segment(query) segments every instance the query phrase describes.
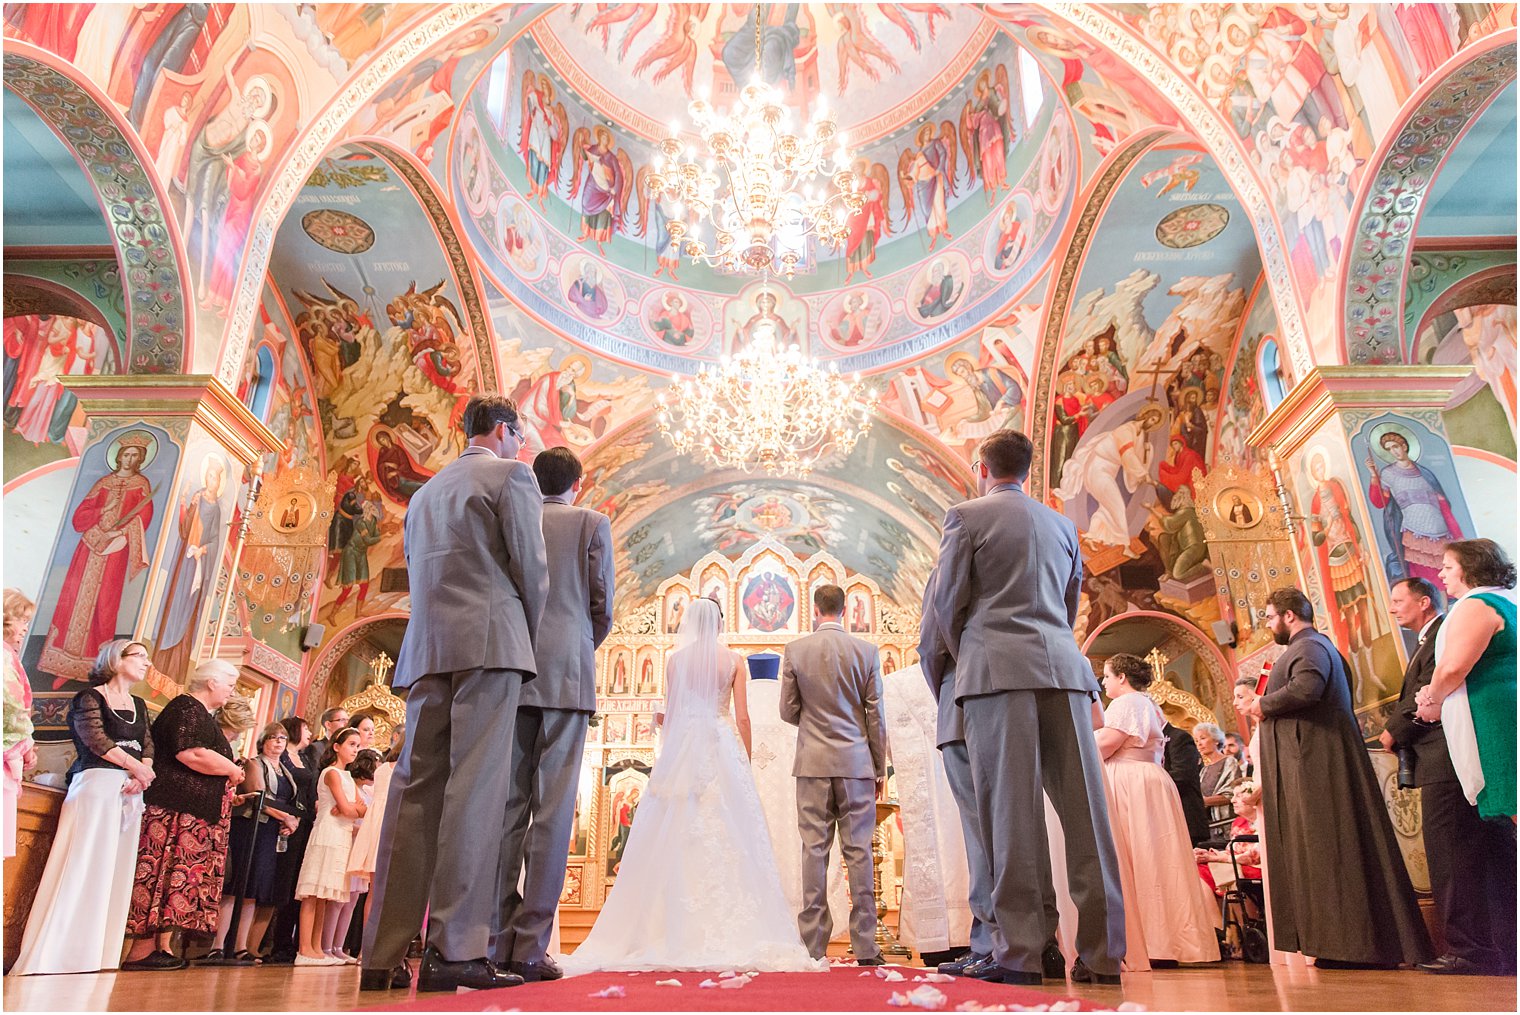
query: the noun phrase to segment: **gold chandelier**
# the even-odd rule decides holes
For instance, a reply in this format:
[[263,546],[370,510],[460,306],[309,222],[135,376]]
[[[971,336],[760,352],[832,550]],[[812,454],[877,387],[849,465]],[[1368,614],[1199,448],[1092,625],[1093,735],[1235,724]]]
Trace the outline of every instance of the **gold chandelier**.
[[717,368],[704,368],[693,378],[682,380],[658,396],[657,424],[660,431],[682,454],[695,454],[717,468],[735,468],[747,473],[757,465],[771,475],[804,476],[826,455],[849,453],[869,428],[878,397],[874,389],[862,384],[857,376],[843,377],[832,363],[826,370],[806,356],[796,343],[782,344],[772,322],[758,324],[746,345],[732,356],[725,356]]
[[755,4],[755,77],[741,92],[738,105],[724,114],[699,97],[687,109],[701,139],[701,151],[689,150],[676,125],[661,143],[646,185],[651,194],[669,194],[683,209],[669,224],[671,237],[690,259],[727,272],[774,273],[793,278],[809,235],[834,250],[847,241],[849,217],[863,207],[862,179],[851,167],[853,158],[821,100],[800,134],[792,131],[791,115],[779,91],[763,81],[761,70],[761,4]]

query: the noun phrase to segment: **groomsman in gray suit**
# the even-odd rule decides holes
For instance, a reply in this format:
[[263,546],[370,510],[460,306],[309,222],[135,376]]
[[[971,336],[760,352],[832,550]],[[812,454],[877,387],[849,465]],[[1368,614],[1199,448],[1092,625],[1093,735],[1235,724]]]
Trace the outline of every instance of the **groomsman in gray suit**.
[[[921,667],[938,704],[937,740],[948,783],[960,817],[969,871],[969,907],[972,913],[969,954],[960,959],[939,964],[939,973],[977,978],[1001,975],[994,954],[1007,948],[999,929],[992,903],[993,886],[990,849],[983,839],[983,829],[979,819],[969,754],[966,746],[962,708],[955,699],[955,666],[938,627],[934,623],[932,610],[923,610],[919,651]],[[1060,919],[1048,865],[1041,875],[1047,942],[1042,952],[1042,972],[1046,978],[1064,978],[1064,960],[1056,938]],[[934,569],[925,588],[925,604],[932,602],[938,568]]]
[[981,839],[990,852],[993,915],[1006,941],[993,941],[996,970],[984,978],[1019,984],[1039,984],[1042,979],[1042,955],[1048,942],[1047,900],[1053,897],[1041,790],[1050,797],[1064,830],[1070,891],[1079,915],[1073,981],[1116,983],[1125,949],[1123,901],[1093,726],[1093,706],[1100,689],[1073,636],[1083,570],[1076,528],[1070,520],[1023,493],[1034,449],[1025,434],[1002,429],[982,440],[974,467],[981,496],[947,512],[934,580],[926,592],[925,625],[934,625],[955,668],[954,699],[961,705]]
[[548,601],[536,642],[537,678],[525,685],[518,707],[511,765],[512,792],[507,807],[499,892],[500,912],[492,949],[495,962],[530,982],[559,979],[563,973],[548,955],[553,920],[563,887],[582,758],[589,720],[596,710],[595,652],[611,628],[614,590],[613,557],[609,519],[601,513],[572,505],[581,488],[583,464],[569,448],[557,447],[538,453],[532,466],[543,495],[542,529],[547,552],[549,583]]
[[827,899],[827,864],[837,826],[848,874],[851,899],[851,943],[859,964],[880,965],[885,962],[875,941],[876,924],[871,847],[875,823],[875,802],[886,787],[885,727],[880,703],[882,690],[877,647],[846,633],[841,621],[845,605],[844,591],[836,585],[820,585],[814,593],[814,633],[794,641],[784,650],[780,710],[782,720],[799,727],[794,773],[797,783],[797,813],[802,842],[803,897],[798,931],[813,958],[823,958],[833,930]]
[[404,522],[411,614],[395,668],[393,686],[406,692],[408,736],[392,779],[379,842],[370,916],[365,927],[360,990],[379,990],[410,984],[405,953],[429,911],[429,944],[419,972],[419,990],[481,989],[522,984],[522,978],[497,969],[487,955],[497,911],[494,887],[499,871],[515,717],[522,685],[537,672],[534,646],[548,591],[541,494],[530,467],[515,460],[524,442],[515,405],[503,396],[471,397],[462,419],[469,446],[412,496]]

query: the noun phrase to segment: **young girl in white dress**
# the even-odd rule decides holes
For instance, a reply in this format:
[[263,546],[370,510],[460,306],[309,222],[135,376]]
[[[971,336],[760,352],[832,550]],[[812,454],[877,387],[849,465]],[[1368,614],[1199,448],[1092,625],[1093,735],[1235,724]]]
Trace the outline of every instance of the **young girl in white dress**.
[[1176,787],[1163,765],[1165,743],[1164,720],[1158,706],[1143,691],[1153,681],[1150,665],[1135,655],[1118,653],[1104,664],[1103,689],[1112,701],[1104,712],[1104,726],[1095,732],[1103,767],[1110,823],[1119,864],[1125,909],[1126,953],[1121,967],[1128,972],[1149,971],[1153,965],[1214,962],[1221,958],[1215,927],[1221,918],[1210,889],[1199,874]]
[[364,816],[366,808],[347,769],[360,750],[360,733],[352,727],[341,731],[332,739],[320,778],[315,820],[297,883],[295,897],[302,902],[300,913],[300,945],[295,966],[325,966],[345,964],[345,960],[329,955],[322,949],[322,938],[327,906],[342,906],[349,898],[348,863],[355,831],[355,820]]
[[655,720],[662,726],[662,748],[643,795],[623,853],[617,879],[588,938],[562,964],[567,977],[602,970],[806,971],[827,969],[826,962],[811,960],[800,939],[795,914],[786,902],[749,761],[749,725],[741,658],[718,643],[722,615],[716,602],[703,598],[694,600],[682,621],[678,647],[667,664],[667,697]]

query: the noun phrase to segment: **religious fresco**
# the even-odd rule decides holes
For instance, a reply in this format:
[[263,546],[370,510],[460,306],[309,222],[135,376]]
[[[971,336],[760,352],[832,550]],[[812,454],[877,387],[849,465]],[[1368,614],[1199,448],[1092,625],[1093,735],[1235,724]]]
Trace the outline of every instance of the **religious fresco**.
[[[1268,5],[1228,4],[1215,14],[1187,4],[1119,5],[1123,17],[1161,50],[1191,80],[1241,138],[1274,199],[1300,301],[1312,318],[1329,317],[1335,312],[1337,270],[1351,240],[1352,201],[1378,145],[1399,123],[1399,111],[1421,82],[1429,81],[1460,49],[1514,22],[1514,8],[1490,4],[1430,4]],[[1316,350],[1327,353],[1333,329],[1315,329]]]
[[[952,341],[1030,283],[1051,253],[1076,183],[1075,136],[1046,76],[1004,35],[987,41],[990,69],[945,84],[946,93],[926,116],[934,129],[902,127],[860,153],[867,197],[844,250],[831,255],[809,250],[797,279],[769,284],[782,335],[806,339],[811,354],[838,361],[842,370],[874,370]],[[736,323],[769,315],[742,278],[726,278],[672,255],[668,225],[676,211],[667,195],[650,195],[643,183],[651,142],[626,123],[606,120],[567,89],[564,73],[543,43],[546,30],[523,37],[478,79],[455,136],[453,187],[467,213],[466,230],[490,278],[529,314],[577,344],[643,367],[682,373],[730,348]],[[713,326],[722,327],[723,344],[709,341]],[[925,242],[940,256],[921,263]]]
[[[1024,429],[1030,373],[1035,364],[1035,344],[1043,308],[1029,303],[1011,307],[946,354],[927,357],[905,367],[888,382],[880,403],[882,408],[927,431],[969,463],[981,438],[1003,426]],[[918,463],[927,471],[933,470],[927,462]]]
[[468,270],[446,224],[429,205],[432,196],[415,191],[413,179],[369,148],[339,148],[321,172],[309,180],[277,238],[272,270],[280,305],[292,314],[298,366],[310,364],[309,383],[324,445],[322,454],[333,489],[324,573],[329,592],[317,617],[327,624],[404,606],[407,594],[400,530],[406,504],[419,488],[464,446],[457,417],[470,393],[480,389],[483,364],[495,368],[480,308],[466,300]]
[[[17,439],[36,445],[63,445],[70,432],[78,399],[63,387],[62,379],[69,376],[119,373],[118,348],[107,330],[95,322],[54,314],[31,314],[4,318],[4,403],[5,440],[8,447]],[[5,479],[15,478],[8,466]]]
[[1317,589],[1325,598],[1316,602],[1316,624],[1335,641],[1352,665],[1353,705],[1361,711],[1398,692],[1402,668],[1395,643],[1397,636],[1383,604],[1387,583],[1381,567],[1379,544],[1359,494],[1360,476],[1339,433],[1326,429],[1288,458],[1285,477],[1293,486],[1302,520],[1294,532],[1297,555],[1315,574]]
[[1439,575],[1444,543],[1476,536],[1459,483],[1450,449],[1445,440],[1418,420],[1390,413],[1366,422],[1351,438],[1351,449],[1366,501],[1372,507],[1381,568],[1389,586],[1406,577],[1422,577],[1443,590]]
[[1258,465],[1258,449],[1248,440],[1252,431],[1281,399],[1291,384],[1289,365],[1277,345],[1277,320],[1275,308],[1263,283],[1258,281],[1247,310],[1224,379],[1213,443],[1214,459],[1252,469]]
[[220,600],[215,592],[225,544],[233,523],[241,468],[230,463],[227,454],[208,438],[199,438],[186,449],[180,485],[163,522],[171,534],[153,577],[158,596],[147,613],[154,621],[144,633],[151,652],[152,667],[177,683],[162,686],[150,671],[148,685],[165,700],[174,694],[193,668],[200,635],[207,625],[207,605]]
[[1045,467],[1052,503],[1078,525],[1090,576],[1084,590],[1099,605],[1129,598],[1142,608],[1166,610],[1203,625],[1219,617],[1197,500],[1197,484],[1211,469],[1213,427],[1221,404],[1224,372],[1260,265],[1253,233],[1216,164],[1191,144],[1158,143],[1127,162],[1090,239],[1070,256],[1081,258],[1066,320],[1048,320],[1046,342],[1060,341],[1043,349],[1053,400],[1049,412]]
[[166,520],[176,505],[171,489],[180,463],[183,437],[144,421],[120,425],[102,424],[83,454],[65,509],[65,523],[59,532],[43,587],[37,597],[38,611],[23,652],[24,663],[37,691],[58,691],[83,682],[102,642],[133,633],[150,579],[150,565]]
[[778,479],[732,471],[716,472],[694,459],[679,455],[656,433],[652,419],[646,416],[611,434],[584,455],[586,470],[579,505],[606,513],[613,522],[620,609],[645,600],[670,570],[714,550],[734,558],[765,538],[775,539],[800,556],[825,549],[838,556],[853,570],[872,577],[900,603],[918,602],[932,563],[945,510],[975,493],[968,471],[909,427],[880,419],[845,460],[825,463],[805,480]]

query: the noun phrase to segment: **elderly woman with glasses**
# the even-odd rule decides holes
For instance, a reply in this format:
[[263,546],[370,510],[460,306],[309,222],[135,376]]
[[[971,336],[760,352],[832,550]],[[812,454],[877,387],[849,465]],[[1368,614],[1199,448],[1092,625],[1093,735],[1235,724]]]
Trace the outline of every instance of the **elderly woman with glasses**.
[[215,713],[233,698],[238,674],[236,667],[221,659],[202,663],[188,679],[185,693],[169,701],[152,725],[158,774],[147,794],[127,929],[136,939],[123,970],[164,970],[184,968],[186,960],[171,953],[173,931],[214,933],[226,864],[232,795],[244,776]]
[[91,687],[76,694],[69,709],[69,724],[77,756],[68,773],[68,789],[48,861],[33,904],[13,974],[92,972],[117,968],[125,934],[145,789],[155,783],[154,752],[146,703],[129,690],[147,675],[148,652],[141,643],[122,639],[106,643],[89,675]]

